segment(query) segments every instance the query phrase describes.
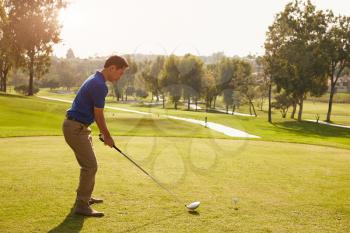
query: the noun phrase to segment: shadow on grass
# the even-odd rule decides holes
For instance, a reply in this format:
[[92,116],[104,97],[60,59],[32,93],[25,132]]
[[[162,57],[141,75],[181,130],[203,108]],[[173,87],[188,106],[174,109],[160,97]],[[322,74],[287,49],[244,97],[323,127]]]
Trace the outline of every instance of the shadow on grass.
[[13,94],[8,93],[0,92],[0,96],[4,97],[19,98],[25,99],[29,97],[23,95]]
[[58,225],[52,229],[47,232],[50,233],[68,233],[66,232],[72,233],[76,233],[80,232],[82,228],[86,217],[79,215],[75,215],[74,212],[74,203],[70,211],[62,222]]
[[274,123],[272,124],[278,128],[279,128],[291,131],[293,131],[303,136],[308,136],[327,137],[350,137],[350,130],[338,127],[328,126],[329,125],[318,124],[313,122],[301,121],[303,122],[291,121],[287,121],[283,122]]
[[188,211],[189,214],[196,216],[200,216],[200,213],[196,211]]

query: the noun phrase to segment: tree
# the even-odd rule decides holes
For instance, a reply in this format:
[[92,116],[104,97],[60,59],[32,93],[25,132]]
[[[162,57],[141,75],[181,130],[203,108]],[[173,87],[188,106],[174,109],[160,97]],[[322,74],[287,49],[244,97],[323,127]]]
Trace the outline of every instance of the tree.
[[164,56],[157,56],[157,58],[153,61],[152,62],[148,60],[144,61],[141,65],[142,68],[141,75],[145,82],[147,88],[152,94],[152,102],[153,100],[153,96],[156,96],[156,100],[158,103],[159,99],[159,95],[161,92],[159,81],[160,79],[160,75],[163,68],[165,59]]
[[196,106],[197,108],[197,103],[199,96],[200,98],[201,86],[201,81],[203,74],[203,62],[197,57],[190,54],[186,54],[180,61],[178,65],[179,77],[183,86],[183,94],[186,99],[187,97],[188,105],[188,110],[190,110],[190,106],[191,98],[195,99]]
[[296,99],[299,106],[298,121],[301,121],[303,109],[303,103],[309,93],[313,96],[319,96],[327,90],[326,63],[326,57],[321,48],[321,42],[327,27],[326,17],[323,11],[317,11],[314,5],[309,1],[304,2],[296,0],[292,3],[287,4],[283,12],[278,14],[272,26],[270,26],[267,35],[267,39],[265,44],[266,54],[270,62],[274,62],[270,66],[271,77],[273,81],[277,86],[278,93],[284,88],[288,95],[292,95]]
[[66,87],[68,91],[69,90],[76,84],[75,80],[75,76],[76,74],[73,69],[71,63],[70,63],[67,61],[62,61],[58,63],[58,75],[60,78],[60,82],[61,86]]
[[134,91],[133,84],[134,84],[135,76],[138,70],[138,67],[135,61],[129,56],[126,57],[126,58],[128,62],[129,66],[128,68],[123,75],[123,77],[125,85],[125,91],[124,89],[125,95],[125,101],[127,101],[128,95],[132,95]]
[[293,105],[293,97],[292,97],[288,95],[284,92],[275,97],[276,101],[277,102],[272,103],[272,106],[277,109],[280,110],[282,117],[283,118],[285,118],[288,111],[289,107]]
[[28,95],[33,95],[33,83],[34,77],[40,78],[44,74],[48,72],[48,68],[50,64],[50,55],[52,52],[52,46],[60,41],[59,35],[60,31],[60,28],[57,17],[60,9],[64,8],[66,4],[64,0],[45,0],[41,1],[31,0],[9,0],[8,14],[11,27],[14,31],[15,35],[15,41],[18,47],[22,51],[23,65],[26,69],[29,75]]
[[228,109],[233,103],[233,89],[235,85],[234,80],[235,82],[237,65],[237,60],[226,58],[224,58],[219,62],[218,67],[218,76],[219,84],[218,86],[220,91],[223,95],[223,99],[226,107],[226,111],[228,114]]
[[206,105],[206,111],[208,111],[208,108],[211,107],[211,103],[217,91],[216,88],[216,83],[213,71],[212,71],[207,68],[208,69],[205,69],[203,77],[201,80],[202,84],[201,83],[202,90],[201,92],[203,97],[204,97]]
[[265,72],[266,67],[266,62],[264,59],[264,57],[260,57],[260,56],[256,58],[256,68],[257,66],[256,75],[256,82],[258,86],[257,91],[258,95],[260,99],[258,106],[260,109],[260,111],[263,111],[263,107],[265,100],[269,95],[270,81],[269,75]]
[[[164,69],[162,73],[160,83],[163,90],[163,92],[168,93],[172,102],[174,103],[174,108],[177,109],[177,106],[179,101],[181,97],[181,93],[182,89],[181,80],[179,76],[180,73],[178,69],[179,62],[179,58],[174,55],[170,55],[166,60],[164,65]],[[163,97],[163,102],[164,100],[164,95]]]
[[329,17],[329,22],[330,26],[325,36],[323,43],[323,49],[328,59],[328,74],[330,82],[330,91],[328,107],[326,122],[331,122],[331,118],[333,99],[334,95],[336,91],[336,85],[338,81],[339,77],[343,75],[346,67],[350,67],[350,17],[342,16],[334,17],[332,13],[328,15]]
[[[219,75],[219,64],[220,60],[216,60],[216,63],[212,64],[207,64],[206,67],[208,73],[209,71],[212,76],[214,81],[213,90],[212,88],[213,92],[211,97],[209,100],[209,108],[214,108],[215,110],[216,104],[216,100],[221,91],[221,87]],[[221,57],[220,59],[224,58],[225,57]]]
[[75,57],[73,50],[70,48],[69,48],[66,54],[66,58],[69,59],[74,59]]
[[237,81],[236,81],[239,91],[244,95],[247,100],[249,104],[250,115],[251,115],[253,110],[254,115],[257,116],[253,102],[253,101],[256,96],[257,91],[257,87],[256,78],[252,76],[252,69],[251,64],[245,61],[238,61],[236,65],[237,66],[236,71]]
[[8,3],[4,1],[0,1],[0,30],[1,34],[0,39],[0,91],[6,92],[7,88],[7,83],[8,75],[10,71],[14,66],[19,58],[20,52],[15,45],[14,35],[9,19],[9,15],[7,14],[8,10]]

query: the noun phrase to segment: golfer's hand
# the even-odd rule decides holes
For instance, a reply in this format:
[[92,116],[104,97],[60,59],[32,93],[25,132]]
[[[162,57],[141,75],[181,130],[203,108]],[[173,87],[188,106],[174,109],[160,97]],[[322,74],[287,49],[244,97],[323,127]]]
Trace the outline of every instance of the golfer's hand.
[[113,138],[111,136],[108,136],[104,137],[104,144],[110,147],[113,147],[115,144]]

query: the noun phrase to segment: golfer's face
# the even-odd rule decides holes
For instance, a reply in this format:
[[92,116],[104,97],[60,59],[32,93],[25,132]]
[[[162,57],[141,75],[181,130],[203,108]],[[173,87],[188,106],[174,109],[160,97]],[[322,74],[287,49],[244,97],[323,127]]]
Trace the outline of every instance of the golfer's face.
[[127,68],[119,68],[121,69],[114,68],[112,72],[112,75],[113,81],[118,81],[124,73],[126,69]]

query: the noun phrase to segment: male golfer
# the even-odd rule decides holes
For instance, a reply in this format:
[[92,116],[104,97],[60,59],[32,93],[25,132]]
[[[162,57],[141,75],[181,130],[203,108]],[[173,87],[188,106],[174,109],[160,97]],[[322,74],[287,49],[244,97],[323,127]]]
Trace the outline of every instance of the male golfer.
[[105,214],[92,209],[90,205],[103,202],[101,199],[92,198],[92,194],[95,182],[95,175],[97,171],[97,163],[92,144],[91,130],[89,127],[95,120],[101,133],[104,137],[105,144],[113,148],[114,141],[107,128],[103,112],[108,89],[105,82],[108,81],[112,82],[119,80],[128,66],[127,62],[123,57],[117,56],[111,56],[106,61],[102,71],[98,71],[87,79],[80,88],[73,102],[72,106],[67,112],[63,125],[63,131],[66,142],[74,152],[77,160],[80,166],[80,178],[79,185],[77,189],[77,194],[74,212],[81,215],[97,217],[101,217]]

